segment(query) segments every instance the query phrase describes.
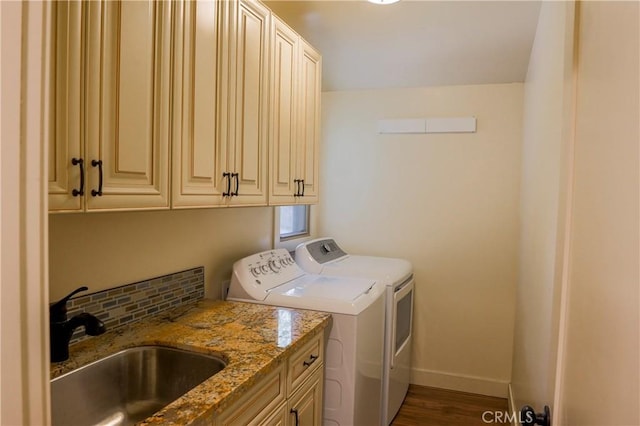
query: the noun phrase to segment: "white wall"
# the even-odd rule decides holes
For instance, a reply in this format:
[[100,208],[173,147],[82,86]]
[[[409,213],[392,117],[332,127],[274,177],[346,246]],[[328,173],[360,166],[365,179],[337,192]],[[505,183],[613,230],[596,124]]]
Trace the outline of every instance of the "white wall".
[[638,2],[580,2],[579,13],[578,82],[577,88],[573,210],[571,232],[571,256],[565,351],[562,363],[559,424],[576,425],[640,425],[640,209],[639,205],[640,85],[640,8]]
[[[413,263],[416,278],[415,325],[412,382],[420,384],[505,396],[511,369],[514,304],[517,270],[518,208],[520,173],[522,102],[523,84],[506,84],[369,91],[323,92],[323,140],[321,156],[321,203],[318,209],[319,235],[333,236],[348,252],[406,258]],[[417,117],[477,116],[478,130],[475,134],[377,135],[377,119]]]
[[86,284],[93,292],[199,266],[205,266],[205,289],[207,298],[220,298],[222,281],[230,279],[233,262],[252,253],[268,249],[272,246],[273,219],[273,208],[267,207],[240,208],[79,214],[49,214],[50,244],[50,300],[59,299],[75,288]]
[[573,32],[574,6],[572,2],[543,2],[524,88],[524,110],[520,224],[520,265],[517,295],[512,381],[513,402],[518,409],[526,404],[541,410],[544,405],[553,405],[560,299],[564,267],[565,219],[569,183],[568,178],[570,127],[573,120],[572,111]]

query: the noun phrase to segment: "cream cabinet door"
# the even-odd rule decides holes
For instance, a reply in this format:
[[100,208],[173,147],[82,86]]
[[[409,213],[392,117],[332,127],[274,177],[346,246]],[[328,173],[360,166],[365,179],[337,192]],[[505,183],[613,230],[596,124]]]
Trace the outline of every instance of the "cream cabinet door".
[[298,203],[313,204],[318,202],[318,182],[319,178],[318,171],[319,166],[320,120],[321,70],[322,64],[320,54],[304,40],[300,38],[300,89],[299,93],[300,103],[299,133],[297,155],[298,173],[298,179],[302,179],[301,185],[302,189],[301,196],[297,198]]
[[271,118],[270,147],[271,152],[270,169],[270,192],[269,205],[290,205],[296,202],[297,181],[296,144],[299,131],[296,125],[297,95],[297,87],[298,35],[274,15],[272,21],[272,33],[273,39],[272,48],[271,85]]
[[320,132],[321,55],[278,18],[273,16],[272,76],[271,127],[270,139],[271,143],[270,186],[269,205],[314,204],[318,202],[318,164]]
[[87,31],[88,35],[86,81],[86,133],[87,205],[88,210],[169,208],[169,117],[172,2],[147,1],[93,1],[86,3],[88,11]]
[[174,104],[173,155],[172,204],[173,208],[188,207],[202,207],[224,205],[226,200],[224,194],[231,182],[225,174],[227,170],[227,146],[219,132],[219,93],[220,89],[219,54],[219,44],[221,37],[221,3],[217,1],[186,1],[176,3],[176,25],[175,56],[174,80],[175,84]]
[[323,390],[323,369],[319,368],[302,384],[288,400],[289,414],[288,426],[320,426],[322,422],[323,398],[322,400]]
[[195,207],[241,205],[267,205],[267,135],[269,23],[270,11],[256,0],[222,2],[214,1],[185,2],[176,10],[183,29],[177,34],[176,53],[180,59],[175,68],[175,80],[180,87],[174,97],[174,110],[182,111],[180,117],[174,117],[174,129],[180,129],[179,133],[174,132],[173,161],[173,207]]
[[82,2],[54,2],[52,9],[52,31],[50,40],[51,44],[52,59],[49,86],[50,112],[48,134],[49,152],[48,177],[49,211],[76,211],[84,209],[84,177],[82,173],[85,167],[81,134],[81,115],[82,35]]
[[232,191],[234,195],[229,200],[230,204],[267,205],[268,142],[269,60],[270,10],[256,0],[244,0],[227,3],[234,8],[230,24],[231,42],[229,54],[230,65],[224,69],[230,71],[228,81],[232,90],[228,97],[230,120],[227,122],[231,127],[227,133],[231,142],[228,168],[232,175]]

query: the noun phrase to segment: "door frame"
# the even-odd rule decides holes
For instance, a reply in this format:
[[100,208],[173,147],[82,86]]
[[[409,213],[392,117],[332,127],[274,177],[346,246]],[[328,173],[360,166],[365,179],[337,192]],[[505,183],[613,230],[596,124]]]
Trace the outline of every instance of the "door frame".
[[47,31],[51,23],[51,8],[49,2],[2,2],[0,7],[2,56],[2,86],[0,170],[0,221],[1,225],[0,272],[2,283],[0,287],[0,325],[2,329],[0,344],[1,361],[0,366],[0,424],[50,424],[49,357],[49,336],[47,331],[48,279],[47,147],[45,142],[48,128],[47,98],[48,74],[45,69],[46,59],[51,52],[47,45]]

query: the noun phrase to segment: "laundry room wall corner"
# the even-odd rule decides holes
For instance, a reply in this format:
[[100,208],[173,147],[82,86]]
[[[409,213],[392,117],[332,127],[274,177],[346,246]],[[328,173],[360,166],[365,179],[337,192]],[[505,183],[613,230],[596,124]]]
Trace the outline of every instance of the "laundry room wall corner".
[[[408,259],[413,265],[416,280],[412,369],[414,383],[495,395],[506,396],[511,370],[518,243],[518,222],[521,152],[523,84],[509,84],[456,86],[362,91],[325,92],[322,99],[323,111],[321,181],[323,197],[318,209],[318,234],[336,238],[347,253]],[[379,135],[377,125],[380,119],[475,116],[478,130],[473,133]]]

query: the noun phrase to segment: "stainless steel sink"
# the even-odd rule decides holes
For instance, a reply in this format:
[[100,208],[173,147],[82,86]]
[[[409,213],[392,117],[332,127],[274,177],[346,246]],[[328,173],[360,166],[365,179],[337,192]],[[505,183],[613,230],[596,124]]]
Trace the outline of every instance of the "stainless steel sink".
[[52,425],[71,425],[75,426],[88,425],[131,425],[148,417],[221,370],[226,366],[225,361],[217,357],[162,346],[142,346],[124,350],[61,376],[51,381],[52,415]]

